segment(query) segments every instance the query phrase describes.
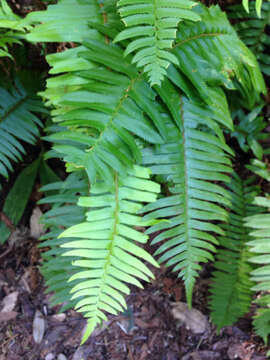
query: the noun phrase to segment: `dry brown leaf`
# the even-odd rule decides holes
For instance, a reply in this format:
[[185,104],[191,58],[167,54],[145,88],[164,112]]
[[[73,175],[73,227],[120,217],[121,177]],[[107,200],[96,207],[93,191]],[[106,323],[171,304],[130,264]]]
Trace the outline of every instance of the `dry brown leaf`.
[[10,311],[8,312],[0,312],[0,322],[9,321],[14,319],[14,317],[15,319],[18,313],[14,311]]
[[9,312],[13,311],[16,305],[18,297],[18,291],[16,291],[11,293],[4,298],[2,302],[2,308],[1,313],[4,312]]
[[172,303],[173,308],[172,309],[172,315],[173,315],[175,319],[180,320],[185,326],[188,330],[190,330],[195,334],[199,334],[203,333],[209,329],[209,324],[205,315],[204,315],[199,311],[195,309],[189,309],[187,304],[182,302],[175,302],[177,303]]

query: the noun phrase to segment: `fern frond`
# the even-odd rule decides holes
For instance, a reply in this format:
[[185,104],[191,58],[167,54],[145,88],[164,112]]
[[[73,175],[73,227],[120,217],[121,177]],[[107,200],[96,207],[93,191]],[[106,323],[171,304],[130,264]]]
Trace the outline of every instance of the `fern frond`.
[[[261,17],[261,10],[264,5],[268,3],[263,3],[263,0],[257,0],[253,2],[251,2],[251,6],[254,6],[256,10],[257,16],[260,17]],[[250,11],[250,1],[248,0],[242,0],[242,5],[243,3],[244,8],[248,14]]]
[[102,22],[102,16],[98,2],[95,0],[65,0],[48,6],[47,10],[31,12],[27,15],[24,21],[25,24],[36,24],[33,30],[26,37],[28,41],[33,42],[78,42],[80,43],[86,38],[96,37],[96,31],[89,28],[87,21]]
[[109,186],[102,180],[91,187],[91,196],[79,198],[79,205],[90,209],[87,213],[87,221],[69,228],[61,234],[59,238],[66,237],[77,238],[81,240],[64,243],[61,247],[74,249],[66,252],[64,256],[76,256],[80,258],[72,264],[87,269],[78,272],[69,279],[81,281],[72,289],[72,299],[76,299],[77,303],[75,308],[89,318],[88,327],[84,336],[83,342],[88,338],[95,327],[107,318],[104,311],[114,314],[126,308],[126,303],[122,293],[129,294],[129,289],[124,283],[128,283],[142,287],[140,280],[148,281],[153,275],[141,260],[147,261],[153,265],[157,265],[152,256],[134,242],[145,243],[149,237],[132,228],[136,226],[143,226],[148,224],[135,214],[142,208],[141,202],[154,202],[160,189],[159,185],[149,180],[149,170],[137,166],[126,176],[122,178],[115,174],[114,182]]
[[15,43],[21,44],[20,39],[22,39],[25,31],[25,27],[22,23],[22,19],[17,15],[13,13],[6,0],[2,0],[0,6],[0,57],[4,57],[6,56],[12,58],[12,56],[9,51],[8,46]]
[[255,7],[255,2],[251,2],[250,11],[248,14],[244,11],[242,7],[237,5],[230,8],[230,12],[228,12],[229,17],[235,21],[234,27],[242,41],[252,50],[256,57],[260,65],[261,71],[266,75],[270,76],[270,57],[269,52],[270,46],[269,35],[266,31],[270,24],[270,2],[263,3],[262,8],[261,18],[258,19]]
[[[135,140],[135,135],[151,143],[162,143],[163,139],[158,133],[166,134],[162,116],[155,99],[156,95],[147,83],[130,63],[123,59],[123,52],[118,46],[105,44],[99,41],[90,41],[84,43],[88,50],[81,53],[87,59],[100,65],[78,73],[73,77],[61,78],[63,90],[65,85],[69,85],[72,79],[76,81],[73,86],[69,87],[69,91],[60,98],[61,112],[53,120],[69,129],[53,135],[48,139],[61,144],[57,144],[53,147],[69,164],[69,169],[85,168],[92,184],[98,175],[109,183],[112,182],[113,170],[123,175],[127,168],[131,168],[135,162],[140,160],[140,150]],[[67,141],[63,146],[63,141]]]
[[80,173],[73,173],[67,177],[65,181],[61,182],[51,183],[40,189],[47,195],[38,203],[43,204],[49,204],[52,208],[44,214],[40,220],[50,231],[42,236],[40,240],[42,240],[39,247],[47,250],[41,254],[43,260],[41,268],[41,272],[44,277],[47,288],[46,293],[54,293],[50,300],[50,305],[53,306],[58,304],[62,305],[62,311],[75,306],[75,302],[71,300],[71,296],[70,291],[77,282],[68,282],[68,280],[77,270],[72,264],[76,257],[62,257],[66,249],[61,248],[62,244],[69,242],[74,239],[68,238],[64,238],[58,239],[58,237],[64,229],[84,221],[86,209],[76,205],[79,197],[88,194],[88,185],[86,180],[82,178]]
[[[225,87],[228,89],[238,89],[242,95],[244,108],[248,106],[252,108],[256,102],[260,102],[260,93],[266,93],[266,90],[263,78],[254,55],[239,39],[224,13],[216,5],[208,8],[200,4],[195,9],[200,15],[202,20],[196,23],[184,22],[179,28],[174,46],[172,52],[176,57],[179,63],[178,68],[182,77],[188,77],[192,84],[203,100],[210,104],[215,104],[212,98],[214,92],[212,87]],[[172,82],[176,81],[174,74],[170,72],[172,67],[167,71]]]
[[252,268],[248,261],[250,257],[250,253],[247,244],[249,238],[248,234],[249,230],[245,226],[244,221],[246,216],[257,213],[259,208],[251,204],[258,193],[258,188],[252,184],[251,179],[243,181],[235,172],[228,187],[231,199],[231,211],[229,212],[228,223],[221,224],[221,227],[224,231],[224,235],[218,238],[221,247],[218,251],[217,258],[215,264],[215,270],[213,273],[213,281],[211,285],[211,295],[210,299],[211,317],[218,330],[225,326],[231,325],[235,322],[248,311],[251,303],[251,297],[252,293],[251,288],[253,283],[249,278],[249,274]]
[[145,1],[141,0],[118,0],[119,11],[122,19],[127,28],[118,34],[114,41],[117,42],[128,39],[132,39],[125,51],[124,55],[126,56],[131,53],[135,53],[132,62],[137,64],[138,67],[143,67],[144,71],[148,75],[151,86],[156,84],[160,86],[163,79],[166,74],[166,70],[171,63],[178,64],[177,58],[167,50],[172,48],[173,42],[176,37],[177,26],[183,19],[187,20],[196,21],[200,21],[200,16],[191,10],[198,3],[188,0],[165,0],[149,0]]
[[229,181],[229,177],[225,173],[231,172],[231,162],[225,152],[232,153],[223,140],[210,131],[213,121],[210,117],[211,111],[203,106],[199,106],[183,97],[178,97],[178,104],[175,98],[174,110],[179,116],[178,123],[181,130],[181,135],[175,126],[168,126],[168,143],[159,146],[157,150],[146,154],[143,162],[156,174],[165,176],[173,185],[170,189],[172,196],[159,199],[155,203],[147,205],[143,210],[151,213],[146,215],[145,219],[170,217],[169,219],[152,226],[146,233],[162,232],[155,237],[152,244],[156,244],[166,240],[158,249],[155,254],[160,255],[159,262],[166,262],[167,267],[173,265],[173,271],[180,271],[179,275],[185,282],[187,301],[191,305],[193,288],[195,280],[201,267],[200,262],[206,262],[213,259],[212,252],[215,252],[215,247],[218,243],[214,234],[223,234],[224,232],[218,225],[211,223],[211,220],[227,220],[227,212],[221,207],[230,205],[229,194],[225,189],[210,181]]
[[262,308],[257,311],[254,320],[254,325],[258,334],[263,337],[264,341],[267,342],[268,335],[270,334],[270,298],[268,293],[270,289],[270,215],[269,211],[270,207],[270,202],[269,198],[257,197],[254,202],[260,206],[268,208],[268,212],[256,215],[246,218],[246,225],[253,230],[249,233],[255,240],[248,242],[252,255],[250,261],[259,267],[251,272],[251,280],[257,283],[251,290],[265,292],[265,294],[257,301]]
[[7,178],[8,178],[8,171],[13,171],[12,162],[13,161],[17,162],[22,159],[22,155],[25,151],[21,141],[23,141],[29,144],[34,144],[39,136],[39,127],[44,127],[41,121],[35,114],[36,112],[43,113],[46,111],[41,102],[36,95],[27,92],[20,82],[16,81],[15,85],[10,90],[0,87],[0,140],[0,174]]

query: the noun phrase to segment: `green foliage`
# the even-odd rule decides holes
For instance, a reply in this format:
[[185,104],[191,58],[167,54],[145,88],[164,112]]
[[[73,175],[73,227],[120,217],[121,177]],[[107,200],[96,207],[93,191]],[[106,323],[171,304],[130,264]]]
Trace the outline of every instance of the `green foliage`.
[[114,41],[117,42],[128,39],[132,39],[125,50],[124,57],[131,53],[135,53],[131,63],[136,63],[138,67],[142,67],[149,77],[149,81],[151,85],[160,84],[166,74],[166,70],[170,64],[178,65],[178,61],[176,57],[168,51],[173,45],[176,35],[177,26],[182,20],[199,21],[201,17],[191,10],[197,3],[187,0],[182,0],[178,1],[172,0],[118,0],[119,12],[124,23],[127,28],[118,34]]
[[149,180],[149,170],[136,166],[126,175],[122,177],[115,173],[114,183],[109,186],[103,181],[98,181],[91,188],[90,197],[80,197],[78,204],[89,209],[86,215],[86,222],[72,226],[61,234],[60,237],[80,238],[76,241],[66,242],[61,247],[73,249],[63,254],[66,256],[78,256],[78,260],[73,262],[73,266],[77,266],[87,269],[76,272],[69,280],[82,280],[72,288],[72,299],[78,299],[75,308],[89,318],[87,330],[83,338],[83,342],[87,339],[96,326],[98,324],[107,319],[103,312],[106,311],[116,315],[118,311],[126,310],[126,303],[121,293],[129,294],[129,290],[124,283],[129,283],[141,287],[143,287],[138,279],[147,281],[154,276],[151,272],[139,258],[147,261],[153,265],[157,265],[152,256],[134,242],[145,243],[149,238],[132,227],[149,225],[136,214],[142,207],[140,198],[145,202],[152,202],[156,200],[156,195],[159,191],[159,185]]
[[201,267],[200,263],[213,259],[211,252],[215,252],[216,239],[214,234],[223,234],[221,228],[210,221],[215,220],[227,220],[227,212],[221,207],[230,205],[227,192],[220,186],[210,181],[229,181],[229,177],[224,172],[231,173],[231,162],[226,152],[231,152],[223,140],[213,133],[203,132],[198,127],[207,125],[211,128],[211,111],[204,109],[193,103],[183,97],[178,99],[178,105],[180,116],[181,135],[176,127],[167,125],[168,131],[168,140],[155,151],[146,154],[144,161],[151,169],[154,174],[162,175],[174,183],[170,190],[173,195],[159,200],[153,204],[149,204],[144,210],[151,213],[145,216],[146,219],[159,218],[170,216],[170,219],[152,226],[146,233],[162,232],[154,238],[152,244],[156,244],[162,241],[167,240],[158,249],[154,255],[164,254],[159,258],[159,262],[166,262],[167,267],[173,265],[173,271],[180,271],[179,276],[184,279],[188,303],[191,305],[193,288],[195,280]]
[[38,204],[51,204],[51,209],[44,214],[41,220],[49,231],[41,237],[40,248],[46,248],[50,247],[50,251],[42,252],[43,264],[42,262],[41,272],[45,279],[48,293],[54,292],[50,302],[51,306],[59,304],[63,304],[61,310],[63,311],[75,305],[75,302],[71,300],[70,291],[75,282],[68,282],[69,277],[73,275],[77,269],[73,265],[73,261],[77,258],[73,257],[61,257],[66,250],[61,248],[62,244],[75,239],[67,238],[58,238],[64,228],[70,227],[83,221],[85,214],[85,210],[77,205],[79,196],[85,196],[88,192],[88,185],[87,180],[80,173],[69,174],[65,181],[59,181],[45,185],[40,190],[47,195]]
[[261,140],[266,140],[269,134],[261,132],[266,128],[267,124],[264,120],[264,118],[262,115],[262,109],[263,105],[254,108],[251,112],[247,114],[241,109],[240,109],[234,113],[234,118],[238,118],[238,123],[234,131],[231,135],[236,137],[241,148],[245,152],[251,150],[256,158],[262,160],[264,150],[260,143]]
[[8,179],[8,171],[13,171],[13,167],[11,161],[16,162],[22,160],[22,154],[25,154],[25,150],[21,142],[23,141],[29,144],[35,144],[36,140],[39,136],[39,128],[43,127],[43,125],[36,113],[42,113],[46,112],[39,98],[35,94],[30,91],[27,91],[19,81],[15,79],[15,83],[13,87],[9,88],[0,87],[0,135],[1,139],[0,146],[0,174]]
[[9,51],[8,45],[11,45],[15,43],[21,44],[21,40],[24,36],[25,30],[27,27],[22,22],[20,17],[13,13],[11,9],[7,3],[6,0],[2,0],[0,6],[0,57],[8,57],[13,58]]
[[257,5],[259,0],[257,0],[255,6],[255,2],[251,2],[250,11],[248,15],[242,7],[238,5],[231,7],[231,11],[229,14],[230,18],[236,21],[235,28],[239,36],[244,42],[248,46],[250,47],[256,56],[261,68],[262,72],[270,77],[270,57],[269,52],[270,46],[269,35],[266,31],[270,24],[270,2],[266,2],[262,4],[261,13],[260,19],[257,15],[258,11]]
[[248,234],[249,230],[244,223],[246,216],[255,214],[259,210],[252,203],[258,191],[258,187],[255,187],[252,183],[252,178],[244,181],[234,172],[231,181],[228,185],[231,202],[231,208],[229,215],[228,222],[221,225],[225,235],[219,237],[219,243],[221,247],[218,252],[215,264],[215,270],[213,273],[213,281],[211,285],[211,300],[210,304],[212,320],[219,330],[223,327],[234,323],[249,310],[251,299],[251,288],[253,284],[249,277],[249,274],[252,268],[248,261],[251,256],[247,244],[249,238]]
[[[217,259],[211,298],[212,319],[219,329],[235,321],[250,308],[252,281],[258,283],[254,289],[261,292],[269,289],[268,224],[263,214],[248,219],[246,228],[244,218],[254,213],[255,208],[251,203],[256,187],[232,174],[234,151],[228,145],[232,137],[236,137],[241,149],[248,154],[250,149],[258,159],[248,167],[268,179],[268,169],[263,161],[267,155],[261,143],[265,139],[262,95],[268,94],[255,54],[259,60],[263,73],[268,74],[268,40],[266,33],[269,22],[268,4],[262,4],[262,19],[255,18],[255,9],[248,15],[235,7],[230,13],[242,42],[224,12],[217,6],[208,7],[193,1],[131,0],[62,0],[43,11],[31,12],[23,21],[11,14],[3,1],[2,15],[11,22],[8,28],[16,32],[16,39],[23,37],[32,42],[65,42],[69,50],[48,55],[46,59],[50,66],[46,89],[39,93],[51,111],[52,123],[47,124],[45,140],[54,144],[45,155],[45,160],[55,157],[63,160],[70,175],[63,181],[58,181],[42,186],[45,197],[39,203],[51,205],[51,209],[42,217],[48,229],[40,246],[49,250],[43,252],[42,272],[49,292],[54,292],[52,304],[64,304],[63,308],[74,307],[88,318],[88,326],[83,341],[87,339],[97,325],[107,318],[106,312],[116,314],[127,307],[123,295],[129,293],[128,283],[142,287],[142,281],[149,281],[154,276],[145,263],[157,265],[151,254],[142,248],[152,233],[154,245],[158,244],[155,255],[183,279],[188,303],[192,305],[192,290],[204,263]],[[38,99],[16,82],[11,88],[1,82],[0,129],[0,173],[7,177],[13,161],[18,161],[24,151],[20,140],[33,144],[39,134],[37,129],[43,125],[38,113],[43,111]],[[269,331],[268,297],[264,296],[258,300],[259,311],[253,323],[266,342]],[[40,179],[43,183],[56,176],[42,163]],[[248,261],[250,257],[253,262],[263,264],[249,275],[251,267]],[[245,167],[238,159],[241,151],[236,145],[236,166]],[[158,182],[169,186],[165,197]],[[248,227],[257,228],[248,235]],[[247,244],[247,238],[256,238]],[[259,258],[253,256],[258,251]]]
[[250,235],[255,239],[248,242],[250,250],[253,255],[250,260],[253,264],[258,264],[258,268],[251,272],[251,280],[257,283],[251,290],[264,292],[266,294],[258,298],[257,303],[260,307],[257,311],[254,320],[254,325],[257,333],[264,339],[266,344],[268,336],[270,333],[270,311],[269,307],[270,303],[270,297],[268,293],[270,285],[270,247],[269,243],[270,239],[270,215],[269,211],[270,207],[270,202],[269,197],[257,197],[254,202],[260,206],[267,208],[268,212],[256,215],[246,218],[246,225],[252,229]]

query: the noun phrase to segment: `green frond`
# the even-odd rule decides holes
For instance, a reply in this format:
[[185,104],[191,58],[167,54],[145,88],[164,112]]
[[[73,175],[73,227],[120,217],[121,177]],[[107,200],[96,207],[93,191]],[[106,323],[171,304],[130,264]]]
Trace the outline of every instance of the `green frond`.
[[145,243],[149,237],[133,228],[135,227],[148,225],[149,222],[143,221],[141,217],[135,214],[142,208],[141,202],[154,202],[160,189],[159,185],[149,180],[150,170],[137,166],[129,172],[127,176],[121,177],[116,174],[110,187],[103,181],[99,181],[91,187],[91,196],[81,197],[78,204],[88,209],[86,222],[78,224],[66,230],[60,235],[60,239],[64,237],[78,238],[79,239],[63,244],[62,248],[72,248],[63,255],[68,256],[75,256],[79,258],[72,265],[85,268],[76,272],[69,280],[81,280],[78,284],[72,288],[72,299],[76,299],[76,308],[88,318],[88,327],[82,341],[86,341],[95,327],[107,318],[103,311],[116,314],[127,307],[122,293],[128,294],[129,290],[125,283],[131,284],[142,287],[140,280],[147,281],[154,276],[141,260],[146,261],[157,267],[157,264],[150,254],[149,254],[134,242]]
[[213,274],[213,280],[211,286],[210,309],[211,307],[211,318],[218,330],[225,326],[231,325],[237,321],[241,316],[248,312],[251,302],[252,293],[251,288],[253,283],[249,278],[249,274],[252,268],[248,262],[250,254],[247,243],[250,238],[248,235],[249,230],[246,228],[244,223],[245,217],[258,212],[258,207],[251,204],[258,192],[258,188],[252,184],[251,179],[242,181],[238,175],[234,173],[228,186],[231,199],[231,209],[229,213],[228,222],[220,225],[224,231],[224,235],[218,238],[221,247],[218,251]]
[[262,197],[257,197],[254,202],[260,206],[267,208],[268,212],[252,216],[246,218],[246,226],[252,229],[249,235],[256,239],[248,242],[252,256],[250,260],[252,263],[257,264],[257,268],[251,272],[251,280],[257,283],[251,290],[259,291],[264,293],[258,301],[257,301],[261,307],[257,312],[254,319],[254,325],[258,334],[263,337],[264,341],[267,342],[268,335],[270,334],[270,308],[269,310],[270,302],[269,296],[270,284],[270,215],[269,211],[270,207],[270,202],[269,197],[264,198]]
[[188,0],[135,0],[118,0],[119,13],[122,19],[127,28],[120,32],[113,41],[117,42],[128,39],[132,39],[125,51],[124,56],[134,52],[132,62],[137,64],[138,67],[143,67],[144,72],[148,75],[151,86],[156,84],[160,85],[166,74],[166,70],[171,63],[178,64],[177,58],[169,51],[172,47],[174,41],[176,37],[177,27],[182,20],[199,21],[201,17],[191,9],[198,3]]
[[[251,51],[240,41],[226,16],[218,6],[212,6],[208,8],[200,4],[195,9],[200,15],[202,20],[195,23],[187,22],[183,22],[179,28],[174,46],[172,52],[176,57],[179,63],[178,69],[182,73],[181,76],[188,77],[192,84],[203,100],[210,104],[214,104],[212,99],[213,93],[213,87],[224,87],[228,89],[238,89],[242,95],[244,108],[248,106],[252,108],[256,102],[260,102],[260,93],[266,93],[264,81],[256,60]],[[175,82],[174,76],[168,71],[170,80]]]
[[65,227],[67,228],[84,221],[86,209],[82,208],[77,205],[78,198],[88,193],[88,183],[83,179],[79,173],[74,173],[68,176],[66,180],[61,182],[51,183],[40,189],[47,195],[38,203],[43,204],[49,204],[52,208],[43,215],[40,220],[50,231],[42,236],[39,247],[47,250],[41,254],[43,261],[42,260],[41,272],[44,277],[47,288],[46,293],[54,293],[50,300],[50,305],[53,306],[58,304],[62,305],[62,311],[75,306],[75,302],[71,300],[71,296],[70,291],[77,282],[68,282],[68,280],[77,270],[73,265],[73,261],[77,260],[74,256],[65,258],[61,256],[67,250],[60,246],[74,239],[68,238],[57,239]]
[[255,7],[257,16],[260,17],[261,17],[261,11],[265,4],[267,5],[267,3],[264,3],[263,0],[259,0],[253,1],[252,2],[249,0],[242,0],[242,4],[247,13],[251,12],[250,11],[250,5]]
[[237,5],[230,8],[230,12],[228,12],[229,17],[235,22],[234,27],[242,41],[252,50],[256,57],[260,65],[261,71],[266,75],[270,76],[270,57],[269,53],[270,45],[269,35],[266,28],[270,26],[270,2],[263,2],[261,10],[261,16],[259,19],[255,8],[256,7],[255,2],[251,2],[250,7],[250,12],[247,14],[241,6]]
[[238,124],[235,127],[235,131],[231,135],[232,137],[236,137],[241,148],[246,154],[250,149],[258,160],[262,160],[263,154],[263,148],[261,144],[260,145],[260,140],[265,140],[268,138],[268,134],[263,132],[267,125],[267,123],[264,118],[262,114],[262,110],[265,105],[261,105],[254,108],[251,112],[247,114],[241,109],[233,113],[233,117],[238,120]]
[[[69,169],[85,168],[92,184],[98,175],[110,183],[112,179],[114,170],[123,175],[127,168],[132,168],[134,162],[138,162],[142,154],[134,136],[135,135],[150,143],[162,143],[163,139],[159,134],[167,134],[159,106],[156,101],[156,94],[138,72],[136,68],[123,58],[123,52],[119,47],[112,44],[108,45],[100,41],[90,40],[84,43],[86,50],[81,53],[84,62],[74,64],[74,68],[89,66],[89,70],[85,70],[50,80],[50,90],[42,94],[50,98],[50,102],[60,108],[53,120],[64,127],[62,132],[58,132],[48,138],[57,144],[53,147],[68,163]],[[93,61],[98,65],[93,67]],[[87,66],[86,60],[90,61]]]
[[220,137],[210,130],[214,122],[210,117],[212,112],[204,106],[199,106],[183,97],[178,96],[178,104],[175,99],[174,108],[179,115],[178,124],[180,121],[181,134],[175,126],[167,124],[168,140],[166,144],[158,146],[156,150],[145,154],[144,163],[152,169],[153,174],[165,176],[168,181],[174,183],[170,190],[171,196],[159,199],[155,203],[147,205],[143,210],[150,213],[145,215],[145,219],[159,219],[168,218],[167,220],[157,223],[147,230],[147,233],[161,232],[154,238],[152,245],[165,241],[158,249],[155,254],[160,255],[159,262],[166,262],[166,266],[173,266],[173,271],[180,271],[179,275],[185,282],[187,301],[191,305],[193,288],[195,280],[201,267],[199,263],[214,259],[212,255],[218,242],[215,236],[225,233],[219,226],[210,221],[215,220],[227,220],[227,212],[222,208],[230,205],[229,193],[215,182],[223,181],[228,182],[230,178],[225,174],[231,172],[231,162],[226,152],[232,152]]
[[37,97],[37,96],[27,92],[20,82],[16,81],[15,86],[8,90],[0,86],[0,150],[0,174],[7,178],[8,178],[8,172],[13,170],[12,161],[17,162],[22,159],[22,156],[25,152],[23,145],[20,143],[23,141],[29,144],[34,144],[39,136],[39,127],[43,127],[41,120],[34,113],[44,113],[46,111],[41,102]]
[[25,28],[27,27],[22,24],[22,19],[13,12],[6,1],[7,0],[2,0],[0,6],[0,57],[8,57],[13,58],[9,51],[8,46],[14,44],[14,43],[21,44],[20,40],[24,37]]
[[27,24],[36,25],[26,37],[28,41],[33,42],[77,42],[81,43],[85,38],[91,37],[96,37],[96,31],[89,28],[88,23],[90,21],[98,22],[102,23],[102,16],[100,6],[96,0],[63,0],[53,5],[49,5],[46,10],[40,11],[30,12],[25,19],[23,23]]

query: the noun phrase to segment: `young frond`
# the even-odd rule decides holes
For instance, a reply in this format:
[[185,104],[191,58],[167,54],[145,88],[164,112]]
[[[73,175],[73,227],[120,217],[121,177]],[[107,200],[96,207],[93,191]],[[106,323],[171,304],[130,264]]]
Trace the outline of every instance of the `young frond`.
[[174,102],[174,107],[179,115],[181,124],[181,134],[175,126],[167,124],[168,140],[166,144],[158,146],[157,150],[144,155],[144,163],[156,174],[165,176],[174,185],[170,188],[171,196],[159,199],[155,203],[147,205],[143,210],[150,213],[144,216],[146,220],[156,218],[160,219],[169,218],[152,226],[146,233],[160,232],[154,239],[152,244],[162,243],[155,254],[160,255],[159,262],[166,262],[166,266],[173,266],[173,271],[180,271],[179,275],[185,282],[187,301],[191,305],[193,288],[195,280],[201,267],[199,263],[214,259],[211,252],[215,252],[215,247],[218,243],[214,234],[224,234],[223,230],[211,220],[227,220],[227,213],[223,206],[230,206],[229,194],[224,188],[214,182],[222,181],[229,182],[229,177],[225,174],[231,172],[231,161],[225,152],[232,153],[223,140],[210,130],[212,125],[211,111],[205,107],[199,106],[183,97],[178,96],[178,101]]
[[269,34],[265,31],[270,25],[270,2],[264,2],[262,6],[261,12],[261,16],[259,19],[255,8],[255,2],[251,2],[250,7],[250,12],[247,14],[241,6],[237,5],[231,7],[229,14],[228,12],[229,17],[235,21],[234,27],[242,41],[252,50],[256,57],[260,65],[261,71],[266,75],[270,76],[270,57],[269,53],[270,47]]
[[67,228],[84,221],[86,209],[78,206],[77,203],[79,196],[85,196],[88,192],[88,186],[87,181],[83,179],[79,173],[73,173],[67,177],[65,181],[61,182],[51,183],[40,189],[47,195],[38,203],[43,204],[49,204],[52,208],[41,217],[41,221],[50,231],[40,238],[42,241],[38,247],[49,249],[41,254],[43,261],[40,270],[44,277],[47,288],[46,293],[53,293],[50,302],[51,306],[62,304],[62,311],[68,308],[74,307],[75,302],[71,300],[71,296],[70,291],[77,282],[68,282],[68,280],[77,270],[72,263],[76,258],[74,257],[65,257],[60,256],[67,250],[60,248],[62,244],[69,242],[74,239],[68,238],[57,239],[61,233],[63,228]]
[[159,185],[149,180],[150,170],[136,166],[124,178],[116,174],[110,187],[103,181],[99,181],[91,187],[91,196],[81,197],[78,204],[88,209],[86,222],[81,223],[69,228],[60,235],[60,239],[67,237],[80,239],[65,243],[61,247],[73,249],[66,252],[63,256],[75,256],[79,259],[73,262],[73,266],[80,266],[84,270],[78,270],[69,280],[80,280],[78,284],[72,288],[72,299],[77,299],[75,308],[84,313],[88,319],[88,327],[83,338],[85,342],[96,326],[106,319],[104,311],[112,314],[116,314],[126,308],[126,303],[122,293],[128,294],[129,290],[125,283],[131,284],[142,287],[140,280],[147,281],[154,276],[142,261],[146,261],[153,265],[157,265],[152,256],[134,242],[145,243],[149,237],[133,228],[137,226],[146,226],[148,222],[143,221],[141,217],[135,214],[142,208],[141,202],[154,202],[158,193],[160,189]]
[[224,235],[219,237],[219,242],[221,247],[218,252],[215,264],[215,270],[213,273],[213,280],[211,286],[211,295],[210,300],[211,316],[212,320],[219,330],[225,326],[231,325],[235,322],[248,311],[251,303],[251,297],[252,293],[251,288],[253,283],[249,278],[249,274],[252,268],[248,261],[250,257],[250,253],[247,244],[250,237],[248,235],[249,230],[246,228],[244,223],[245,217],[258,212],[258,207],[251,204],[258,192],[258,188],[253,185],[250,179],[244,181],[235,173],[234,173],[228,186],[231,199],[231,208],[228,218],[228,222],[221,225],[221,227],[224,231]]
[[150,85],[160,85],[166,74],[166,70],[171,63],[178,65],[178,59],[168,50],[171,49],[176,36],[178,24],[183,20],[200,21],[200,16],[191,9],[198,3],[188,0],[123,0],[119,0],[118,4],[120,15],[127,28],[118,34],[114,41],[117,42],[128,39],[132,40],[128,45],[124,54],[126,56],[131,53],[135,53],[132,60],[139,67],[143,67],[144,72],[148,74]]
[[257,197],[254,202],[260,206],[268,208],[268,212],[261,214],[251,216],[246,219],[246,225],[253,230],[249,233],[255,239],[248,242],[252,256],[250,261],[258,266],[256,269],[251,272],[251,280],[257,283],[251,290],[264,292],[266,294],[261,296],[256,302],[262,307],[257,312],[254,319],[254,325],[258,334],[263,337],[264,341],[267,342],[268,335],[270,334],[270,298],[268,293],[270,289],[270,215],[269,211],[270,207],[270,202],[269,198]]
[[0,87],[0,136],[1,140],[0,145],[0,174],[7,178],[8,178],[8,171],[13,171],[12,162],[13,161],[17,162],[22,159],[22,155],[25,151],[21,141],[31,144],[34,144],[39,136],[39,127],[43,127],[43,125],[39,118],[34,114],[38,112],[42,113],[46,111],[41,102],[37,97],[37,96],[27,92],[20,82],[16,81],[15,85],[10,90]]

